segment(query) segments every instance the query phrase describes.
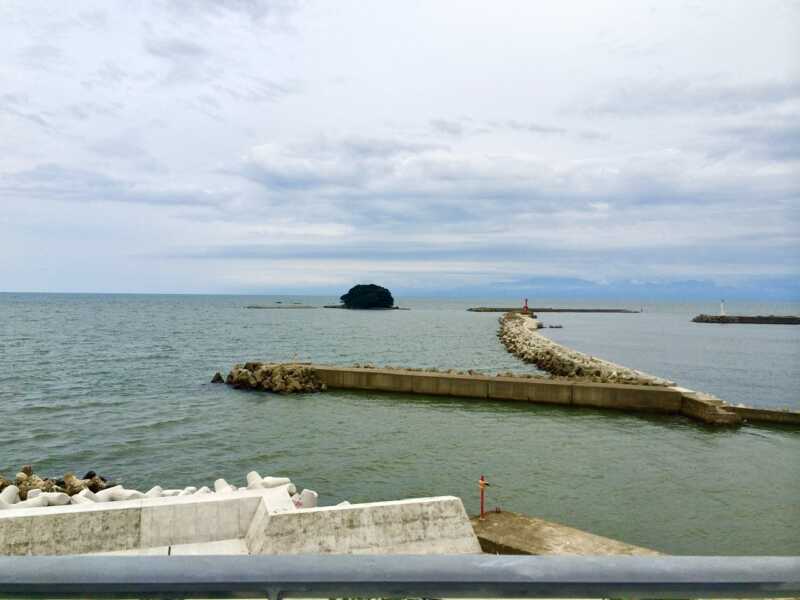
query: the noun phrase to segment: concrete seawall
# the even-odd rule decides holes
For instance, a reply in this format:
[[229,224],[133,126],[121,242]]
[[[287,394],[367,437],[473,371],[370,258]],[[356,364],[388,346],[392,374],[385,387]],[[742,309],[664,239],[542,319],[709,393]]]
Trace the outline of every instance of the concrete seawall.
[[330,389],[350,389],[421,394],[509,401],[516,401],[639,412],[681,414],[705,423],[717,425],[739,425],[743,419],[722,401],[680,388],[583,382],[551,381],[544,379],[424,372],[373,368],[355,368],[312,365],[320,380]]
[[0,555],[141,554],[160,555],[201,554],[480,554],[480,547],[460,499],[450,496],[336,506],[287,511],[276,503],[265,489],[195,497],[154,498],[95,504],[0,510]]

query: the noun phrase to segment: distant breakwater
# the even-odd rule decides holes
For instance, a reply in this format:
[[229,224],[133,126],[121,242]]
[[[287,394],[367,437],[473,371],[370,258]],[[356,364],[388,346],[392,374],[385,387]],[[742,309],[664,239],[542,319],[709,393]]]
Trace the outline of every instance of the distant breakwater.
[[773,315],[761,316],[713,315],[702,314],[693,318],[691,322],[700,323],[737,324],[769,324],[792,325],[800,325],[800,317],[796,316],[777,316]]
[[535,364],[540,369],[557,376],[582,379],[600,383],[619,383],[636,385],[673,386],[674,382],[582,353],[556,343],[538,333],[538,321],[529,317],[514,313],[506,313],[500,320],[499,337],[509,352],[527,362]]
[[314,306],[298,305],[278,305],[274,306],[264,305],[248,305],[244,307],[247,309],[313,309],[318,308]]
[[[633,314],[643,312],[638,310],[614,308],[561,308],[536,307],[532,308],[528,308],[526,312],[533,313],[615,313]],[[491,312],[514,313],[522,313],[526,310],[522,308],[496,307],[474,307],[466,309],[469,312]]]

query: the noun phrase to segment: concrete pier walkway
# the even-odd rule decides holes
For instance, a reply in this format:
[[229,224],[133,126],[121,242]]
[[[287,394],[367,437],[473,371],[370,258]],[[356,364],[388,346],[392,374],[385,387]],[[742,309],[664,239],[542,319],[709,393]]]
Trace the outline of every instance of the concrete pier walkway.
[[484,553],[526,555],[659,555],[659,552],[590,533],[557,523],[508,511],[486,513],[483,520],[473,516],[470,521]]

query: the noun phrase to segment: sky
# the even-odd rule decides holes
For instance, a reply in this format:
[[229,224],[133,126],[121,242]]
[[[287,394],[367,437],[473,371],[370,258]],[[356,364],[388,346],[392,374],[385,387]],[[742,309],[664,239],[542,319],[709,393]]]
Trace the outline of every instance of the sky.
[[800,1],[410,2],[208,0],[60,2],[4,0],[0,5],[0,291],[187,293],[342,293],[355,283],[377,283],[406,295],[542,296],[800,299]]

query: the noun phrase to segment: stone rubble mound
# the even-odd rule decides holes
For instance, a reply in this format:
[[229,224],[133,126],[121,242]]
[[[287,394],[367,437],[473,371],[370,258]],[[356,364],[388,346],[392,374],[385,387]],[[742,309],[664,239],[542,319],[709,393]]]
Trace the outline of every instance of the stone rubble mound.
[[539,374],[531,373],[516,373],[509,371],[503,372],[489,373],[472,369],[463,370],[451,368],[445,368],[429,367],[425,368],[415,367],[404,367],[389,365],[381,366],[377,366],[371,363],[353,363],[350,367],[358,369],[376,369],[398,371],[429,373],[435,373],[461,375],[473,375],[529,379],[543,379],[546,377]]
[[254,470],[246,475],[247,486],[238,487],[221,478],[216,480],[213,485],[213,490],[206,486],[198,487],[190,486],[180,489],[165,489],[158,485],[145,492],[125,488],[121,485],[111,483],[91,471],[81,480],[71,473],[66,474],[63,479],[44,478],[33,473],[31,465],[25,465],[12,481],[0,475],[0,510],[52,506],[61,506],[71,504],[88,504],[168,497],[198,496],[208,494],[227,494],[241,491],[283,487],[296,508],[312,508],[318,505],[318,493],[307,488],[298,493],[297,488],[288,477],[263,477]]
[[508,313],[500,318],[500,328],[498,336],[508,351],[524,361],[535,364],[538,368],[556,376],[595,382],[658,386],[675,386],[673,382],[632,369],[567,348],[548,339],[537,332],[538,327],[532,318],[518,314]]
[[[281,393],[304,393],[324,391],[326,387],[320,380],[315,370],[308,365],[296,364],[277,364],[254,362],[246,362],[248,363],[235,365],[225,379],[225,383],[239,389],[260,390]],[[219,373],[211,381],[218,383],[223,379]]]

